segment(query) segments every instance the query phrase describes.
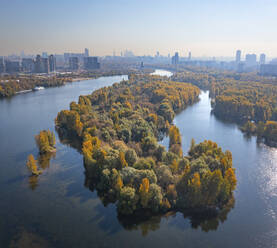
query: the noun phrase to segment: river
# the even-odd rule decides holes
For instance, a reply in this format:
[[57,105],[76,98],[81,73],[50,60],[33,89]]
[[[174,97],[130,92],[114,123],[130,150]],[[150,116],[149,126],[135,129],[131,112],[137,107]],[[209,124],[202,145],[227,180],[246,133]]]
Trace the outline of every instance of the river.
[[[225,218],[220,221],[216,219],[204,222],[185,218],[181,212],[164,217],[156,216],[149,220],[138,220],[134,222],[123,220],[117,217],[115,206],[111,204],[105,207],[95,192],[91,192],[86,186],[82,156],[78,151],[60,142],[57,135],[57,152],[35,184],[30,179],[25,164],[27,156],[31,153],[37,156],[37,149],[35,145],[34,137],[41,129],[49,129],[54,131],[54,119],[59,111],[68,108],[71,101],[77,100],[79,95],[86,95],[97,89],[127,78],[126,76],[113,76],[69,84],[63,87],[46,89],[41,91],[29,93],[0,101],[1,124],[0,135],[0,247],[8,247],[12,245],[19,247],[171,247],[277,247],[277,149],[256,143],[256,137],[248,138],[242,134],[235,124],[225,123],[211,115],[211,106],[207,91],[201,93],[199,102],[189,107],[177,115],[174,122],[179,128],[182,134],[183,151],[187,152],[192,138],[199,142],[205,139],[210,139],[218,143],[224,150],[229,149],[233,154],[233,161],[238,181],[238,185],[235,194],[235,204]],[[161,144],[168,145],[168,138],[164,138]]]

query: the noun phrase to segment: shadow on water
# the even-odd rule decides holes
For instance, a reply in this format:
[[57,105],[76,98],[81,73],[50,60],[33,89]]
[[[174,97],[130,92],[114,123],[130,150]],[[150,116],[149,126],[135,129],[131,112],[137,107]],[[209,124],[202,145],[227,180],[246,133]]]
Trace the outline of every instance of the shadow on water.
[[[182,230],[193,228],[194,229],[200,229],[205,232],[216,231],[220,224],[227,220],[227,216],[230,211],[234,206],[234,197],[225,207],[219,211],[198,211],[191,211],[177,212],[173,211],[158,215],[153,215],[153,213],[144,211],[140,213],[136,213],[134,216],[118,216],[118,220],[125,229],[131,231],[136,230],[140,230],[143,236],[146,236],[150,231],[154,231],[159,229],[162,221],[165,220],[169,221],[171,225],[176,227]],[[184,217],[181,220],[176,222],[174,219],[181,214]]]
[[75,149],[76,150],[80,153],[82,153],[82,144],[80,138],[74,135],[70,134],[63,129],[59,128],[56,127],[56,132],[57,132],[59,137],[59,141],[64,145],[68,146]]
[[[161,214],[154,214],[149,210],[145,209],[141,211],[137,211],[132,215],[125,216],[123,215],[117,214],[117,219],[120,224],[125,230],[132,231],[140,230],[142,235],[145,236],[151,231],[159,230],[162,220],[171,220],[176,217],[176,215],[182,214],[184,219],[180,222],[173,221],[173,225],[181,230],[189,228],[198,229],[205,232],[216,231],[220,224],[226,221],[228,214],[235,206],[235,200],[233,196],[228,203],[221,209],[214,210],[214,209],[205,210],[201,209],[184,211],[183,212],[177,211],[172,211]],[[112,217],[116,211],[116,202],[117,204],[116,196],[111,193],[102,191],[97,188],[97,179],[89,177],[89,173],[85,173],[86,176],[84,185],[92,192],[96,192],[101,202],[94,210],[98,212],[97,216],[90,221],[102,220],[98,224],[101,229],[110,234],[114,233],[117,231],[121,230],[115,222]]]

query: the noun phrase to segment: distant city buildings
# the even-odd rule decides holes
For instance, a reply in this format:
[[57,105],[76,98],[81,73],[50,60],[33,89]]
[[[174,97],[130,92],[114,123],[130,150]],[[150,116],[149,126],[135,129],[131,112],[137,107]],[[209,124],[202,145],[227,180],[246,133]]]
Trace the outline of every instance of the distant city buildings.
[[79,69],[79,61],[78,57],[70,57],[69,60],[69,69],[73,71],[75,71]]
[[[64,53],[64,58],[65,64],[67,64],[68,66],[69,62],[69,58],[72,57],[77,57],[79,61],[84,61],[82,60],[86,57],[89,57],[84,54],[86,53]],[[88,53],[88,50],[85,52]]]
[[241,59],[241,50],[237,50],[236,53],[236,60],[235,60],[237,64],[240,63]]
[[85,48],[84,56],[87,57],[89,57],[89,52],[88,48]]
[[49,71],[51,72],[55,72],[56,70],[56,59],[54,55],[50,55],[48,59],[49,59]]
[[22,71],[25,72],[30,72],[34,71],[34,60],[31,58],[23,58],[22,61]]
[[42,52],[42,58],[48,58],[48,53],[46,52]]
[[190,51],[189,53],[188,58],[189,62],[192,58],[192,55]]
[[100,67],[100,63],[98,62],[98,58],[96,57],[84,57],[84,69],[88,70],[99,69]]
[[134,57],[134,53],[130,50],[125,50],[123,55],[125,56],[123,57]]
[[270,64],[277,64],[277,58],[273,59],[270,61]]
[[179,64],[179,55],[177,51],[173,57],[172,58],[172,62],[171,60],[172,64],[172,65],[176,65]]
[[0,73],[4,73],[5,72],[5,68],[4,59],[3,57],[0,57]]
[[12,61],[6,60],[5,63],[5,72],[8,73],[16,73],[20,72],[20,62],[18,61]]
[[244,72],[244,66],[245,64],[241,62],[237,64],[237,72],[240,73]]
[[257,65],[257,58],[256,54],[246,54],[245,61],[246,66],[248,67],[252,67]]
[[55,72],[56,70],[56,60],[53,54],[48,57],[43,57],[39,55],[37,55],[35,60],[34,63],[34,72],[37,73],[44,73]]
[[[192,61],[192,53],[188,50],[188,56],[180,57],[178,52],[174,52],[174,56],[170,57],[170,54],[164,56],[157,50],[154,56],[152,55],[135,56],[132,51],[126,50],[120,54],[123,56],[117,56],[113,53],[114,56],[106,56],[101,59],[101,64],[103,63],[103,69],[112,68],[118,68],[120,64],[129,64],[138,68],[136,69],[142,69],[146,68],[150,65],[159,65],[166,64],[192,66],[211,68],[222,70],[226,70],[235,71],[239,73],[246,72],[257,72],[261,75],[270,76],[277,76],[276,70],[277,62],[277,58],[270,61],[269,64],[266,64],[266,56],[264,53],[260,54],[257,61],[257,54],[246,54],[245,59],[242,56],[242,50],[237,50],[233,58],[221,57],[220,58],[210,57],[194,58]],[[48,56],[48,52],[43,52],[42,54],[35,57],[32,55],[25,55],[23,51],[21,52],[21,56],[14,54],[4,57],[0,57],[0,73],[6,73],[10,74],[15,73],[44,73],[63,72],[100,69],[100,65],[98,57],[89,56],[89,52],[88,48],[85,48],[83,53],[71,53],[57,54]]]
[[260,74],[263,76],[277,76],[277,64],[261,64],[260,69]]
[[33,72],[38,73],[49,73],[49,60],[50,59],[46,58],[41,57],[43,56],[37,55],[35,61],[35,67],[34,65],[35,71]]
[[266,60],[266,55],[264,54],[260,54],[260,61],[259,59],[260,65],[265,64]]

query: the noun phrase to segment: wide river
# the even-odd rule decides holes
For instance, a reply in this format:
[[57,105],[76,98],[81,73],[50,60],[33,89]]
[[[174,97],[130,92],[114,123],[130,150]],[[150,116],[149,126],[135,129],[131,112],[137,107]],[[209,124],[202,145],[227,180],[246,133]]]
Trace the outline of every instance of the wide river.
[[[257,144],[255,138],[248,138],[243,135],[235,124],[225,123],[215,118],[211,113],[211,107],[208,92],[201,92],[200,101],[177,115],[174,121],[182,133],[183,150],[187,151],[189,147],[191,138],[195,139],[197,143],[207,139],[217,142],[224,150],[229,149],[233,154],[233,161],[238,181],[238,185],[235,194],[235,204],[225,218],[208,220],[184,218],[183,214],[177,213],[164,217],[156,216],[149,220],[143,220],[131,221],[119,219],[114,205],[104,206],[96,192],[91,192],[87,187],[83,164],[82,155],[76,150],[67,145],[61,144],[57,136],[57,152],[55,158],[51,159],[50,164],[45,166],[43,174],[35,181],[31,178],[25,164],[28,154],[33,153],[36,157],[38,152],[35,143],[34,137],[41,129],[49,129],[54,131],[54,119],[59,111],[68,108],[71,101],[77,100],[79,95],[88,94],[97,89],[109,85],[127,78],[127,76],[113,76],[68,84],[63,87],[46,89],[41,91],[24,94],[0,101],[0,247],[121,247],[224,247],[277,247],[277,149],[270,148],[262,144]],[[168,139],[164,138],[161,143],[168,146]]]

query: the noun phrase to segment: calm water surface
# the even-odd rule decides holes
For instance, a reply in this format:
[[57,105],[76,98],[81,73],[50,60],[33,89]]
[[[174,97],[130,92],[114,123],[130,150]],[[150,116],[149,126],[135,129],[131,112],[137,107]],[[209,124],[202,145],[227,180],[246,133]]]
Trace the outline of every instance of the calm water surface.
[[[94,90],[121,80],[127,76],[102,78],[69,84],[63,87],[34,92],[0,101],[0,247],[8,247],[12,245],[19,247],[31,247],[30,242],[36,247],[277,247],[277,150],[257,143],[255,138],[246,138],[234,124],[223,123],[210,114],[211,108],[207,92],[202,92],[199,102],[180,113],[174,120],[182,134],[183,150],[187,151],[192,137],[198,142],[208,139],[215,141],[224,149],[229,149],[233,154],[233,160],[238,181],[238,185],[235,193],[235,206],[228,214],[225,220],[212,220],[201,224],[207,228],[201,228],[188,218],[184,218],[181,213],[165,217],[156,216],[149,220],[130,223],[117,217],[115,206],[111,204],[105,207],[96,192],[91,192],[86,186],[82,156],[74,149],[57,141],[57,150],[56,157],[51,159],[49,166],[45,166],[44,172],[35,183],[31,181],[25,165],[26,157],[31,153],[37,156],[37,150],[35,145],[34,136],[42,129],[49,129],[54,130],[54,119],[60,109],[68,109],[70,101],[77,100],[80,94],[89,94]],[[165,138],[162,143],[167,146],[169,140]]]

